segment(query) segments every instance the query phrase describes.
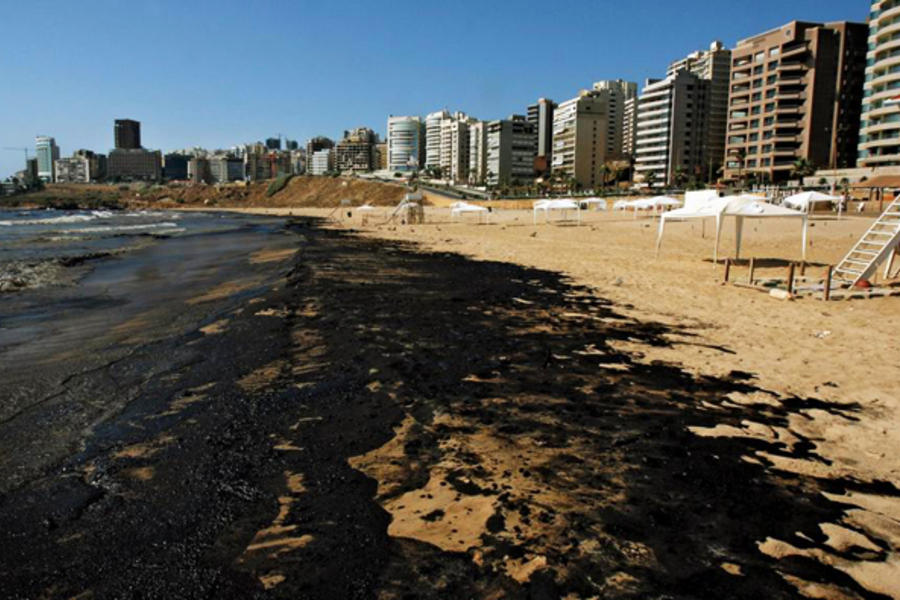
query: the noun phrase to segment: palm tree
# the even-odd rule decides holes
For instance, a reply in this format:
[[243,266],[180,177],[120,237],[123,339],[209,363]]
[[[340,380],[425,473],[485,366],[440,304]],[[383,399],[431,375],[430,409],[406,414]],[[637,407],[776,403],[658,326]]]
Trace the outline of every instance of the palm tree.
[[649,171],[644,178],[644,180],[648,185],[651,189],[652,188],[656,180],[656,173],[653,171]]
[[801,179],[813,175],[816,171],[815,165],[805,158],[798,158],[793,164],[791,173],[792,177],[796,177]]
[[601,195],[605,193],[606,186],[609,176],[612,173],[612,169],[609,163],[604,163],[600,166],[601,186]]

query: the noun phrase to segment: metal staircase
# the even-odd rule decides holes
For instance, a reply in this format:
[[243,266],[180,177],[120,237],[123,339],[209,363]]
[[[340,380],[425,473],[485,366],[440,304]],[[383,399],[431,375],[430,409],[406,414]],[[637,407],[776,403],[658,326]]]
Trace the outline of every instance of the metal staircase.
[[838,265],[834,270],[834,281],[842,286],[852,287],[861,280],[870,278],[878,268],[881,263],[888,259],[888,268],[890,268],[892,258],[900,245],[900,198],[893,201]]

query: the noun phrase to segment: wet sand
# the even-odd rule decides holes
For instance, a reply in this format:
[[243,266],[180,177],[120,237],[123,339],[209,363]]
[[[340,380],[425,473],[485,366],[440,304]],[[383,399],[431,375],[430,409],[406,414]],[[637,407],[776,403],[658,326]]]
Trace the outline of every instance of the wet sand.
[[[877,598],[893,596],[898,488],[886,480],[833,471],[832,446],[796,423],[827,422],[848,431],[871,418],[872,407],[860,400],[784,390],[763,374],[735,366],[732,349],[712,342],[695,322],[651,318],[620,298],[634,291],[607,284],[606,294],[556,272],[504,262],[468,259],[446,250],[455,245],[475,253],[467,236],[484,235],[476,227],[373,231],[372,236],[419,237],[433,252],[396,240],[369,239],[302,220],[292,227],[297,255],[257,254],[253,264],[276,277],[250,291],[223,285],[224,277],[127,317],[97,338],[97,347],[122,351],[91,369],[73,369],[66,354],[49,359],[73,371],[56,389],[65,399],[16,426],[35,441],[20,447],[3,434],[5,496],[0,501],[0,577],[13,597],[594,598],[797,598]],[[514,254],[521,248],[500,237],[479,251]],[[66,420],[73,406],[90,405],[92,422]],[[46,455],[58,435],[79,443]],[[688,353],[677,361],[684,346],[701,348],[706,368]],[[20,382],[17,397],[28,397],[29,381]],[[173,319],[183,327],[156,329]]]

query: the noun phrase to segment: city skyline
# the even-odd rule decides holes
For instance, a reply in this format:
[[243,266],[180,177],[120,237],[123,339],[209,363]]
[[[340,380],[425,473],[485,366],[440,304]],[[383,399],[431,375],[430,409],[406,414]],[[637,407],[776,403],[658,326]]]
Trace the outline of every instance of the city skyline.
[[[647,77],[663,77],[668,63],[717,39],[732,48],[738,40],[793,20],[866,20],[868,2],[798,0],[787,7],[768,0],[722,12],[717,4],[697,0],[674,8],[663,2],[647,2],[636,8],[574,1],[555,12],[587,17],[575,20],[554,14],[535,20],[523,4],[514,14],[504,2],[486,7],[463,3],[453,19],[434,7],[405,10],[402,5],[385,12],[360,3],[340,15],[321,7],[273,3],[257,7],[249,19],[232,3],[216,4],[225,9],[214,13],[205,2],[186,8],[165,2],[143,9],[106,4],[78,14],[67,7],[16,7],[17,18],[37,23],[54,43],[39,49],[21,28],[4,35],[1,63],[8,82],[0,91],[0,104],[14,108],[0,114],[0,147],[33,147],[37,134],[55,137],[63,157],[82,147],[105,153],[114,146],[109,125],[114,119],[133,118],[143,123],[144,147],[166,151],[186,147],[226,148],[280,134],[302,141],[321,134],[338,140],[343,130],[368,126],[384,137],[388,115],[424,115],[445,108],[489,121],[523,113],[539,96],[563,101],[600,79],[625,79],[642,84]],[[0,153],[0,178],[23,168],[23,154],[5,150]],[[418,32],[413,25],[430,20],[445,23],[441,31]],[[94,35],[87,41],[81,34],[90,21]],[[408,42],[411,51],[405,52],[397,40]],[[365,94],[350,88],[366,86]],[[352,37],[350,45],[337,42]]]

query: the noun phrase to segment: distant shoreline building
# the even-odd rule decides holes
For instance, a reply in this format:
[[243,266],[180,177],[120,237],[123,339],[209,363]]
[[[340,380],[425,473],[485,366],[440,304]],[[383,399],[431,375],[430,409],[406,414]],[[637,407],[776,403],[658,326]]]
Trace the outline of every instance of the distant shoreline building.
[[361,127],[349,131],[345,131],[343,139],[334,146],[334,168],[338,171],[355,171],[366,172],[375,170],[374,152],[377,136],[372,129]]
[[38,178],[45,182],[53,182],[55,179],[55,163],[60,157],[60,150],[56,143],[54,138],[50,136],[36,136],[35,141],[36,155],[38,167]]
[[637,83],[620,80],[604,80],[593,83],[593,90],[600,92],[607,105],[606,151],[609,158],[614,159],[622,159],[625,155],[625,118],[627,102],[637,96]]
[[314,152],[309,161],[309,175],[325,175],[334,171],[334,150],[331,148],[324,148]]
[[114,123],[114,145],[116,149],[138,149],[142,148],[141,141],[140,122],[129,119],[116,119]]

